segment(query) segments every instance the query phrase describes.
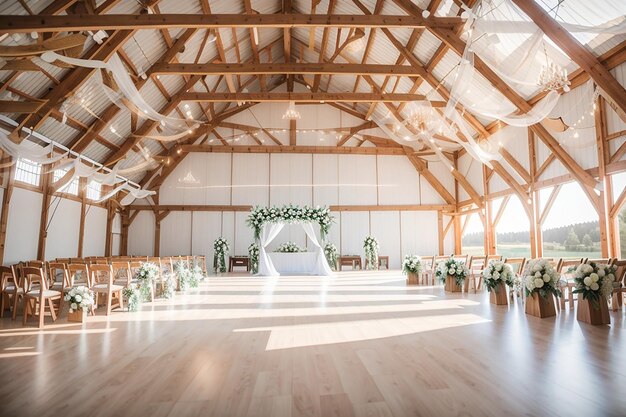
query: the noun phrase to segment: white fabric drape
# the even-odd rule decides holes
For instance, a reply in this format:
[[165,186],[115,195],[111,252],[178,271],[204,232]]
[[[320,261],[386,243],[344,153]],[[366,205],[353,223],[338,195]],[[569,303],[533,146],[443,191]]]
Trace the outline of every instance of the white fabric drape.
[[324,276],[332,275],[332,271],[327,261],[325,256],[324,251],[320,243],[319,243],[312,225],[309,221],[308,223],[301,223],[304,230],[311,242],[316,248],[317,256],[316,267],[316,271],[312,271],[316,275],[326,275]]
[[273,239],[277,236],[284,226],[284,223],[265,223],[262,228],[260,235],[259,254],[259,266],[258,275],[265,276],[278,276],[279,274],[276,270],[271,259],[267,254],[265,249]]
[[53,156],[49,156],[54,152],[54,147],[52,144],[42,147],[26,141],[25,140],[18,144],[12,141],[4,132],[0,132],[0,148],[9,155],[15,159],[23,158],[41,164],[50,164],[58,161],[67,156],[67,152]]

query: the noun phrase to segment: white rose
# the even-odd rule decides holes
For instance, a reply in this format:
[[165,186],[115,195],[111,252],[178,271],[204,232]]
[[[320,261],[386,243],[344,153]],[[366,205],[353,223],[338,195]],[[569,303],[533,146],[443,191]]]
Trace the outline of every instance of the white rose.
[[605,270],[603,269],[599,269],[597,273],[598,277],[600,277],[600,278],[605,276]]
[[597,282],[593,282],[590,286],[591,290],[595,291],[599,289],[599,284]]
[[544,274],[543,277],[544,282],[549,282],[550,280],[550,275],[546,274]]
[[76,310],[78,308],[76,303],[71,303],[70,307],[72,310]]
[[534,280],[534,286],[537,288],[542,288],[544,286],[544,282],[543,279],[539,278],[538,278]]
[[75,297],[74,296],[76,302],[79,303],[82,301],[82,296],[77,294]]
[[541,278],[542,276],[542,274],[538,271],[533,275],[537,278]]
[[493,275],[493,279],[496,280],[500,279],[500,273],[496,272],[494,272]]
[[450,275],[454,275],[456,272],[457,271],[453,268],[450,268],[448,271],[448,272]]
[[591,285],[593,281],[592,281],[591,277],[587,276],[588,277],[585,277],[583,281],[586,286],[590,286]]
[[599,279],[599,278],[598,274],[594,273],[593,273],[589,276],[591,279],[593,283],[594,281],[594,283],[598,281]]

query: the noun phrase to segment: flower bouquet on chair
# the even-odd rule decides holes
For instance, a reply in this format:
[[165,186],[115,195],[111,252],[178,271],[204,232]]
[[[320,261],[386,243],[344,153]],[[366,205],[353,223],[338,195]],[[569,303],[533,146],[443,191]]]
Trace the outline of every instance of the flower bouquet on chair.
[[94,293],[85,286],[79,286],[70,289],[68,293],[65,295],[64,300],[69,302],[68,321],[81,323],[85,322],[87,313],[94,305]]
[[610,324],[610,318],[607,301],[611,297],[613,289],[613,282],[615,278],[616,267],[604,264],[599,265],[592,262],[588,264],[581,264],[576,268],[574,277],[575,287],[573,293],[578,294],[577,320],[594,325],[606,324]]
[[137,272],[135,278],[139,285],[139,289],[143,302],[154,301],[154,285],[160,273],[160,268],[155,263],[149,262],[142,262],[141,266]]
[[497,305],[508,305],[506,286],[513,287],[514,285],[514,274],[511,266],[501,261],[491,261],[487,267],[483,271],[483,282],[490,294],[490,303]]
[[526,314],[542,318],[556,315],[554,296],[560,297],[561,293],[558,287],[560,275],[548,260],[539,259],[529,261],[524,271],[523,278],[526,296],[525,309]]
[[442,282],[444,283],[444,288],[446,292],[462,292],[463,284],[466,277],[470,274],[470,270],[467,267],[464,262],[455,259],[452,255],[450,258],[439,263],[436,268],[435,273],[436,277]]
[[422,272],[422,265],[420,256],[410,254],[404,257],[402,267],[403,273],[407,275],[407,285],[419,285],[419,278]]

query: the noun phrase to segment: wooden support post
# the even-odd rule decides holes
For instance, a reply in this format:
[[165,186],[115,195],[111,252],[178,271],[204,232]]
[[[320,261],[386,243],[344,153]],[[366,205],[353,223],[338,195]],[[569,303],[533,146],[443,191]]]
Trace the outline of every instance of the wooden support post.
[[129,214],[129,210],[130,209],[126,208],[121,211],[121,227],[120,250],[120,254],[124,256],[128,256],[128,246],[129,228],[132,221],[131,220]]
[[443,214],[441,210],[437,210],[438,218],[438,254],[443,256],[444,252],[444,244],[445,236],[443,228]]
[[4,266],[4,259],[8,218],[11,198],[14,186],[15,168],[16,164],[12,164],[9,170],[9,176],[7,184],[7,188],[5,190],[2,203],[2,208],[0,216],[0,264]]
[[43,193],[41,211],[38,241],[37,260],[45,260],[45,250],[47,235],[47,229],[49,213],[49,209],[51,201],[51,188],[50,186],[54,170],[51,169],[49,173],[41,175],[42,181],[42,189]]
[[454,232],[454,253],[459,255],[462,251],[462,227],[460,215],[459,202],[459,182],[460,178],[454,174],[458,174],[458,151],[455,151],[454,154],[453,164],[454,168],[453,175],[454,177],[454,189],[456,205],[455,214],[453,218]]
[[489,194],[489,183],[490,173],[492,173],[486,165],[483,165],[483,183],[485,212],[484,221],[484,248],[485,254],[492,255],[496,254],[496,246],[495,229],[493,224],[492,201],[487,197]]
[[290,146],[296,146],[296,142],[297,142],[296,138],[297,128],[296,120],[290,120],[289,135],[289,142]]
[[[110,198],[106,203],[107,207],[107,220],[105,238],[105,256],[107,257],[112,256],[112,229],[115,213],[113,202]],[[107,190],[103,192],[108,192]]]
[[82,258],[83,257],[84,235],[85,229],[86,207],[86,194],[87,178],[80,178],[79,183],[79,197],[81,197],[81,208],[80,219],[79,232],[77,252],[77,257]]
[[543,246],[542,227],[539,220],[540,216],[540,200],[539,191],[533,191],[531,195],[531,203],[532,217],[529,222],[530,226],[530,235],[531,257],[536,258],[543,256]]
[[597,209],[599,221],[601,252],[603,257],[611,257],[615,255],[612,250],[612,245],[609,244],[610,241],[617,239],[617,236],[611,235],[610,229],[612,229],[610,225],[609,210],[613,202],[608,199],[612,198],[612,190],[610,190],[611,182],[607,181],[606,168],[606,164],[610,161],[607,139],[607,131],[605,113],[605,101],[602,97],[598,97],[594,114],[595,118],[595,124],[598,164],[598,179],[602,186],[598,199]]

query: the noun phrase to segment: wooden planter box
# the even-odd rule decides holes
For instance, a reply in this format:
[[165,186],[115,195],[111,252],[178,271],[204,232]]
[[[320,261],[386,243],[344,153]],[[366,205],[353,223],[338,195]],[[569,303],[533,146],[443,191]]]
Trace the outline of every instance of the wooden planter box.
[[445,282],[444,291],[454,293],[458,292],[462,292],[462,286],[458,285],[456,282],[455,278],[449,275],[448,276]]
[[555,307],[554,296],[551,294],[546,298],[541,297],[538,293],[532,293],[531,296],[526,297],[525,306],[525,312],[526,314],[541,318],[556,316],[556,311]]
[[406,284],[409,285],[419,285],[419,280],[420,276],[418,274],[409,272],[408,274],[407,272]]
[[71,322],[81,323],[85,323],[86,321],[87,312],[81,309],[77,309],[79,310],[68,312],[68,321]]
[[490,296],[490,303],[497,305],[508,305],[508,300],[506,286],[503,282],[499,282],[496,287],[489,292]]
[[577,320],[583,322],[593,325],[597,325],[610,324],[610,317],[606,298],[602,297],[598,300],[600,307],[598,310],[589,300],[585,300],[582,298],[582,294],[578,294]]

